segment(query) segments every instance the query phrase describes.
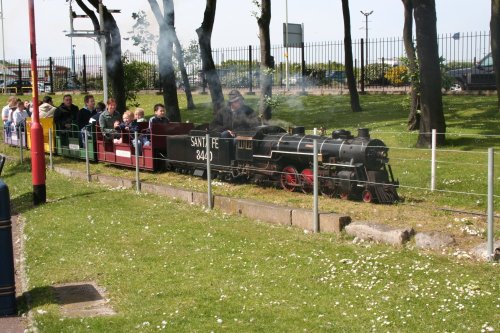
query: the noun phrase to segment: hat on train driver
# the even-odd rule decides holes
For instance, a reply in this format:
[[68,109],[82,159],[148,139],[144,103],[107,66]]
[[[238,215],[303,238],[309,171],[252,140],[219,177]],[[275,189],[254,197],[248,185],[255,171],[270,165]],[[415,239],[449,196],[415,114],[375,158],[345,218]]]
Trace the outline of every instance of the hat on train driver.
[[231,90],[229,93],[228,98],[229,96],[229,103],[232,103],[237,101],[241,99],[242,100],[244,99],[240,92],[237,90]]

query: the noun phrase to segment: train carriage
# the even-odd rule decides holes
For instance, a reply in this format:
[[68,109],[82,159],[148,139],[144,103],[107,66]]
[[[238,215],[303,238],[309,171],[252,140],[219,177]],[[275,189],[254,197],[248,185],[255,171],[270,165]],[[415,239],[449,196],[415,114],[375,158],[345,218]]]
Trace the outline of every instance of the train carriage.
[[[39,121],[42,127],[43,133],[44,149],[45,153],[49,153],[51,145],[54,153],[55,151],[55,135],[53,118],[40,118]],[[31,149],[31,126],[32,122],[31,117],[26,119],[26,125],[27,145],[28,149]],[[49,139],[49,131],[52,130],[52,145],[50,144]]]
[[[70,130],[57,130],[55,135],[56,141],[56,151],[58,155],[66,157],[81,159],[85,160],[87,155],[90,161],[97,162],[96,135],[96,124],[94,122],[85,126],[83,130],[80,130],[76,124],[72,124]],[[87,136],[87,147],[85,147],[85,136]]]
[[[155,171],[163,169],[165,164],[163,160],[167,157],[167,137],[188,133],[195,126],[191,123],[183,123],[153,124],[149,129],[147,123],[139,123],[139,137],[142,143],[142,138],[147,137],[148,145],[142,145],[142,149],[138,150],[139,153],[138,160],[139,167],[144,170]],[[119,143],[115,143],[104,136],[99,127],[97,129],[97,154],[99,161],[129,167],[136,167],[136,149],[134,143],[134,133],[125,130],[121,132],[117,138],[121,139]]]
[[19,127],[16,127],[12,124],[4,128],[4,143],[8,145],[13,146],[20,147],[22,144],[22,147],[27,148],[27,142],[26,133],[25,129],[23,129],[19,130]]

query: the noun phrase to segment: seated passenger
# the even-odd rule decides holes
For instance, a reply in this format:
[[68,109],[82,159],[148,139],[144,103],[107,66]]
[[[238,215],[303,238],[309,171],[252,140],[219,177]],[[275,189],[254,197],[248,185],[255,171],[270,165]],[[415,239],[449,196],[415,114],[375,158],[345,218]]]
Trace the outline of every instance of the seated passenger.
[[8,119],[10,114],[10,118],[11,118],[12,113],[12,109],[16,110],[15,109],[17,106],[18,98],[14,96],[10,96],[8,99],[8,104],[2,108],[2,119],[4,126],[8,120],[12,121],[12,119]]
[[78,107],[72,103],[72,96],[68,94],[63,96],[63,103],[55,110],[54,115],[54,121],[56,128],[56,130],[60,131],[62,130],[66,131],[71,129],[71,124],[76,123],[78,111],[79,111]]
[[53,101],[51,96],[45,96],[42,101],[42,102],[39,107],[39,117],[42,118],[49,118],[53,117],[55,112],[56,108],[53,104]]
[[95,110],[96,110],[95,114],[93,114],[89,120],[89,123],[98,122],[99,120],[99,118],[102,112],[106,110],[106,105],[102,102],[97,102]]
[[120,122],[121,116],[116,110],[116,102],[114,98],[109,98],[107,102],[107,109],[100,114],[99,120],[99,124],[100,128],[105,140],[111,141],[116,138],[116,135],[121,136],[117,132],[115,128],[115,123],[116,121]]
[[150,129],[153,123],[165,124],[169,123],[169,119],[166,116],[165,106],[159,103],[154,106],[154,114],[155,114],[149,121],[149,125]]
[[77,115],[77,123],[80,130],[88,124],[92,116],[94,116],[97,112],[95,106],[95,100],[93,96],[94,95],[86,95],[84,98],[84,102],[85,106],[81,109],[79,111]]
[[[129,136],[134,134],[132,133],[138,130],[137,123],[133,118],[133,113],[130,111],[126,111],[123,115],[123,122],[115,121],[115,130],[118,132],[122,133],[123,131],[127,131]],[[119,138],[117,138],[112,141],[115,143],[122,143],[122,136]]]
[[147,121],[144,116],[145,114],[145,110],[142,108],[136,108],[135,113],[134,111],[134,116],[135,120],[139,123],[140,122],[147,122]]
[[25,125],[25,121],[29,116],[28,112],[25,109],[25,105],[23,101],[19,101],[17,105],[17,109],[13,112],[12,117],[13,124],[17,130],[17,128],[19,128],[23,131],[24,131]]

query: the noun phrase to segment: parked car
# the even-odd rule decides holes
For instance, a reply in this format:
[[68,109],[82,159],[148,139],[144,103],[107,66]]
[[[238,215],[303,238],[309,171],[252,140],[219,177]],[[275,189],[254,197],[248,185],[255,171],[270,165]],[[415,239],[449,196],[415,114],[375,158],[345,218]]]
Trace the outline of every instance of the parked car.
[[345,83],[347,79],[345,71],[341,71],[337,70],[331,72],[328,77],[331,81],[337,81],[335,82]]
[[446,72],[447,75],[455,81],[453,88],[456,90],[481,89],[496,89],[495,72],[494,73],[492,53],[490,53],[480,60],[474,67],[457,69]]
[[16,88],[20,86],[21,86],[22,92],[31,92],[32,88],[31,81],[27,80],[10,80],[12,81],[7,81],[7,86],[6,84],[7,89],[10,88]]

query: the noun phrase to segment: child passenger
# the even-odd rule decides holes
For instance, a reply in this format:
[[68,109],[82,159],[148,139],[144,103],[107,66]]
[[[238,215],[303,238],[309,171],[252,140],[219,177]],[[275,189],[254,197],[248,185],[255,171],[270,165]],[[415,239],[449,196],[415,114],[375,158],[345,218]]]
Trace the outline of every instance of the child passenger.
[[24,131],[26,117],[27,119],[29,116],[28,112],[25,109],[25,105],[23,101],[19,101],[17,105],[17,109],[13,112],[12,117],[13,123],[16,128],[20,128]]
[[[115,129],[119,132],[127,131],[129,135],[133,135],[133,132],[137,130],[137,123],[134,119],[134,114],[130,111],[125,111],[123,114],[122,118],[122,122],[116,121],[115,122]],[[121,138],[116,138],[114,139],[114,143],[122,143],[122,139],[123,135],[119,137]]]
[[165,124],[169,123],[169,119],[166,116],[165,106],[159,103],[154,106],[154,111],[155,115],[149,120],[149,125],[150,129],[153,123]]
[[136,108],[135,112],[134,113],[134,117],[137,123],[138,122],[147,122],[147,121],[144,116],[145,114],[145,110],[142,108]]

